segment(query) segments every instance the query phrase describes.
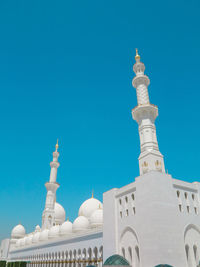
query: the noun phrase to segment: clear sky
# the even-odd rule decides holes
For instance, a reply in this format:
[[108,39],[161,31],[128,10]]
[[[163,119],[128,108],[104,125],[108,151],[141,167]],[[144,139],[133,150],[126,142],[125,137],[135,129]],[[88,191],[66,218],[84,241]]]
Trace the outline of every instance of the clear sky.
[[173,177],[190,182],[200,180],[199,163],[200,137],[200,79],[200,39],[199,35],[200,23],[200,2],[196,0],[140,1],[130,0],[122,1],[60,0],[56,1],[36,0],[0,0],[0,118],[1,122],[0,139],[1,146],[0,161],[0,205],[1,209],[0,224],[0,239],[9,236],[12,228],[21,221],[27,231],[33,231],[36,224],[41,224],[41,217],[45,202],[46,191],[44,184],[49,179],[50,163],[57,139],[59,138],[60,166],[57,180],[61,185],[57,192],[57,201],[65,207],[67,216],[72,221],[76,218],[79,207],[83,201],[90,197],[93,189],[96,198],[102,200],[102,193],[114,187],[120,187],[132,182],[139,173],[138,163],[139,149],[139,141],[137,125],[131,116],[131,109],[136,106],[136,93],[131,84],[134,75],[132,69],[134,62],[135,50],[137,46],[151,81],[149,91],[151,103],[159,106],[159,116],[156,122],[158,139],[160,150],[164,156],[166,168]]

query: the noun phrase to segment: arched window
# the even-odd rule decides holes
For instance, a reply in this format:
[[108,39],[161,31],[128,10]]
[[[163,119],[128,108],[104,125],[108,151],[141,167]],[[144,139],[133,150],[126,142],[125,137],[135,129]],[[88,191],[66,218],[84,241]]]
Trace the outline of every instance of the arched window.
[[88,250],[88,263],[91,264],[92,256],[92,249],[90,247]]
[[195,261],[198,266],[199,263],[199,257],[197,247],[195,244],[193,247],[193,249]]
[[138,267],[140,262],[140,260],[139,247],[137,246],[136,245],[135,250],[136,254],[135,252],[136,256],[136,260],[137,264],[136,266]]
[[131,247],[128,247],[128,257],[129,255],[128,259],[130,264],[132,264],[132,251]]
[[96,246],[93,250],[94,259],[93,259],[96,265],[97,265],[98,255],[98,250]]
[[120,211],[120,216],[122,219],[122,211]]
[[182,212],[182,206],[183,205],[179,204],[179,211]]
[[193,267],[192,264],[191,259],[190,250],[188,245],[185,245],[186,256],[188,264],[188,267]]
[[187,207],[187,212],[190,213],[190,208],[188,204]]
[[126,216],[129,216],[129,212],[127,208],[126,211]]

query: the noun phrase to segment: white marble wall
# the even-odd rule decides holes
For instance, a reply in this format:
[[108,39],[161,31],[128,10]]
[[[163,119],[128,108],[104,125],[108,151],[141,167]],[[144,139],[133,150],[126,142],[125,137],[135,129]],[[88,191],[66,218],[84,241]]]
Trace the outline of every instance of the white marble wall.
[[119,189],[114,189],[104,193],[104,225],[103,234],[104,260],[113,254],[119,254],[125,257],[133,267],[153,267],[159,264],[168,264],[177,267],[196,267],[196,264],[200,259],[200,188],[199,183],[188,183],[178,180],[173,179],[170,175],[154,171],[136,178],[135,182]]

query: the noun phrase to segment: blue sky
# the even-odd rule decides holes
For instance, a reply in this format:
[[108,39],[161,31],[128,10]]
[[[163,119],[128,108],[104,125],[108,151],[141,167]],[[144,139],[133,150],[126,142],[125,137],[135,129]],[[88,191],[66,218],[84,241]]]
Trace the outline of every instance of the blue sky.
[[200,5],[199,1],[130,1],[89,1],[40,0],[28,1],[1,0],[0,5],[0,112],[1,116],[0,147],[1,176],[0,199],[1,206],[0,239],[9,236],[12,227],[21,222],[28,231],[32,231],[36,224],[41,224],[41,216],[45,202],[46,190],[43,184],[49,179],[50,163],[57,139],[59,137],[60,165],[58,172],[58,181],[61,185],[57,192],[57,201],[65,207],[67,216],[73,221],[77,215],[79,207],[84,200],[90,197],[93,189],[95,197],[102,200],[102,193],[114,187],[119,187],[132,182],[139,173],[138,165],[139,143],[137,124],[132,119],[130,110],[136,106],[136,93],[131,84],[134,75],[132,69],[134,62],[135,50],[136,46],[146,67],[146,74],[150,76],[151,83],[149,88],[150,100],[159,107],[159,116],[156,122],[159,147],[165,158],[166,169],[175,178],[190,182],[199,181],[200,121],[199,101],[200,97],[200,54],[199,19]]

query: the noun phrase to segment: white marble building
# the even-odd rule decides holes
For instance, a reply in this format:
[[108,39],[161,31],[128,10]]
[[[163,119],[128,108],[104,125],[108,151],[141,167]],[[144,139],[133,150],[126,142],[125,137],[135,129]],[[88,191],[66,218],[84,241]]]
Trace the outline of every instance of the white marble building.
[[136,89],[138,105],[132,111],[133,119],[138,123],[141,153],[139,159],[140,176],[136,177],[135,181],[121,188],[115,188],[103,194],[103,204],[93,197],[85,201],[80,207],[77,219],[72,223],[65,219],[65,210],[60,204],[56,203],[56,191],[59,185],[56,181],[59,155],[57,144],[53,157],[49,182],[45,184],[47,191],[45,207],[42,217],[42,226],[36,226],[34,233],[27,233],[22,225],[18,225],[13,228],[10,239],[2,240],[0,251],[1,258],[10,261],[26,260],[29,266],[42,267],[82,267],[93,264],[100,267],[106,259],[112,255],[117,254],[122,255],[134,267],[154,267],[160,264],[168,264],[175,267],[196,267],[200,260],[200,182],[189,183],[177,180],[165,172],[164,159],[159,150],[154,122],[158,114],[158,107],[150,103],[148,92],[149,79],[144,73],[145,67],[136,51],[136,62],[132,68],[136,75],[133,80],[133,85]]

